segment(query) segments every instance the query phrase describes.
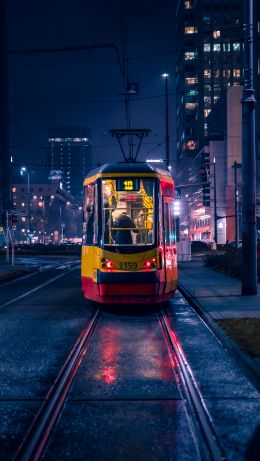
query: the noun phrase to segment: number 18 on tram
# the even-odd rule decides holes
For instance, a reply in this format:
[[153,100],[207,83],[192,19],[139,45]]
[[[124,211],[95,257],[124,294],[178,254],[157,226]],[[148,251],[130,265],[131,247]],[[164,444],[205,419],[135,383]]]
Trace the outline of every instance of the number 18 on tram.
[[167,301],[173,296],[177,286],[177,267],[176,230],[173,210],[174,198],[174,180],[169,172],[147,163],[125,163],[105,164],[90,172],[84,182],[84,197],[83,210],[84,214],[83,231],[81,277],[84,296],[88,299],[99,303],[114,304],[148,304],[159,303]]

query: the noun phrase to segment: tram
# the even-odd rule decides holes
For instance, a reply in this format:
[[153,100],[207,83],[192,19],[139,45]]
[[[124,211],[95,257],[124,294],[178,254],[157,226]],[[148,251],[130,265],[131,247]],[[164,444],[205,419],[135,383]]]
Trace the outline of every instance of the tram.
[[157,167],[152,164],[142,162],[105,164],[94,170],[90,171],[84,182],[83,219],[83,230],[81,272],[82,288],[85,298],[99,303],[114,304],[149,304],[165,302],[173,296],[177,285],[177,266],[176,233],[174,217],[174,180],[168,171]]

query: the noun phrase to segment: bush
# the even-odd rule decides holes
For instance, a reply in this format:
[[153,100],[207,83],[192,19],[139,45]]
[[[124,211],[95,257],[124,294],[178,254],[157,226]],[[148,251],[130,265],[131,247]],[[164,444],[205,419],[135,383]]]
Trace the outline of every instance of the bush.
[[[241,249],[233,249],[221,254],[212,254],[205,256],[204,260],[207,267],[211,267],[221,272],[234,277],[241,279],[242,273],[242,253]],[[260,256],[258,252],[257,259],[257,264],[258,282],[260,282]]]

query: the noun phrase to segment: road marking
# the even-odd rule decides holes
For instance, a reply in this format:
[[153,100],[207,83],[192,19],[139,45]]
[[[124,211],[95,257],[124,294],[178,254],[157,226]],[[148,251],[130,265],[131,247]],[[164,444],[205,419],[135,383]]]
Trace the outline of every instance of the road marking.
[[79,266],[76,267],[71,269],[70,269],[67,271],[54,277],[46,282],[31,290],[27,292],[22,295],[18,296],[18,297],[11,300],[1,305],[0,304],[0,309],[1,309],[33,293],[46,286],[56,280],[62,277],[67,274],[71,271],[78,268]]

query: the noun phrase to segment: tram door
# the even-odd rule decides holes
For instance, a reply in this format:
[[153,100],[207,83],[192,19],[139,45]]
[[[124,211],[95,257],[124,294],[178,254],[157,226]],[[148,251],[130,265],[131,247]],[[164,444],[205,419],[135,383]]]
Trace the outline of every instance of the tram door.
[[173,204],[174,202],[173,198],[169,197],[163,197],[163,213],[164,235],[164,247],[165,269],[165,294],[174,289],[174,281],[176,277],[177,259],[175,241],[176,243],[175,227],[174,214],[173,210],[174,210]]

